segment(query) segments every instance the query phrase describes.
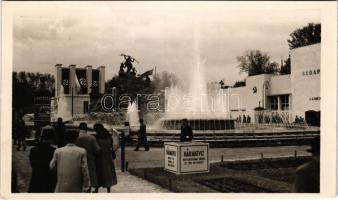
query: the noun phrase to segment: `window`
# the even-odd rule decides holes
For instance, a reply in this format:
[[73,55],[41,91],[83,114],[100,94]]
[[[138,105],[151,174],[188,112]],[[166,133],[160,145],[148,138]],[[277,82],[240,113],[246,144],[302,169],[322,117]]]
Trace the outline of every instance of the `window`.
[[278,110],[278,96],[271,96],[270,99],[270,110]]
[[289,95],[282,95],[280,96],[281,104],[281,110],[289,110]]

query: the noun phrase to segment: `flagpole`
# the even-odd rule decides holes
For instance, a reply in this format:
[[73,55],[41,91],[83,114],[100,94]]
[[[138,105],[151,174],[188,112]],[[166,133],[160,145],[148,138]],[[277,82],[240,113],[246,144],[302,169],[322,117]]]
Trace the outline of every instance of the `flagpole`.
[[74,109],[73,105],[74,101],[74,91],[73,93],[74,88],[72,86],[71,89],[71,114],[73,119]]

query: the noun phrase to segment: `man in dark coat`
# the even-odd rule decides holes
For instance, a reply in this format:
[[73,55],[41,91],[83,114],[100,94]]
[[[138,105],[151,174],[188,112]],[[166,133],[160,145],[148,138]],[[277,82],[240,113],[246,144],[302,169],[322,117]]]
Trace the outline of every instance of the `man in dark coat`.
[[26,149],[26,138],[28,134],[28,130],[23,119],[21,118],[23,117],[20,117],[16,125],[16,137],[17,135],[18,145],[17,150],[20,150],[21,148],[22,145],[23,147],[24,152]]
[[145,151],[149,151],[149,145],[147,140],[146,129],[146,124],[145,126],[144,121],[141,117],[141,119],[139,119],[140,127],[138,134],[138,141],[135,151],[138,151],[141,144],[142,145],[143,145],[145,149]]
[[64,147],[66,145],[65,132],[65,124],[68,123],[69,123],[69,121],[63,122],[63,120],[60,116],[57,120],[57,122],[55,126],[55,142],[54,140],[55,144],[59,147],[57,148]]
[[295,180],[294,187],[295,192],[300,193],[319,193],[320,191],[320,137],[318,136],[312,140],[311,146],[311,150],[307,150],[313,154],[313,159],[297,168],[296,172],[296,176]]
[[[95,162],[96,158],[98,155],[100,150],[100,146],[99,146],[95,137],[96,136],[91,135],[87,133],[87,124],[82,122],[79,127],[80,132],[78,137],[76,143],[77,146],[85,149],[87,154],[87,161],[91,185],[95,190],[98,186],[98,180],[96,171],[97,171]],[[91,192],[91,187],[90,189],[86,192]]]
[[182,121],[181,134],[180,141],[183,142],[191,142],[193,138],[193,134],[192,129],[188,124],[188,120],[187,119],[183,119]]
[[37,146],[32,148],[29,156],[30,162],[32,169],[32,175],[29,188],[29,193],[50,193],[54,192],[55,187],[56,183],[56,176],[55,172],[50,171],[49,166],[50,161],[52,160],[55,148],[50,145],[53,141],[55,132],[53,127],[49,126],[43,128],[41,138],[41,142]]

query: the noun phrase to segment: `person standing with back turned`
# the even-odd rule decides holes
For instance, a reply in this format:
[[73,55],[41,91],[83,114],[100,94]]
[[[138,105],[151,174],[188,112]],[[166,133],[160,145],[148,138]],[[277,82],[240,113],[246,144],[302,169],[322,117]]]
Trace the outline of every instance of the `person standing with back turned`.
[[144,120],[141,118],[139,119],[140,127],[138,134],[138,140],[137,145],[135,149],[135,151],[138,151],[141,144],[142,145],[143,145],[145,149],[145,151],[149,151],[149,145],[147,140],[146,129],[146,125],[144,124]]
[[53,193],[55,189],[56,181],[56,176],[55,172],[49,170],[49,164],[52,159],[55,149],[55,148],[51,146],[55,135],[55,131],[53,127],[49,126],[45,126],[42,130],[41,138],[41,142],[36,146],[31,149],[29,156],[29,158],[32,170],[32,175],[29,188],[29,193]]
[[108,193],[110,193],[110,187],[117,184],[117,177],[116,177],[114,161],[113,154],[113,141],[111,136],[108,130],[104,128],[99,128],[97,134],[97,141],[99,145],[101,148],[101,152],[100,157],[98,160],[99,162],[97,166],[98,170],[98,184],[100,187],[104,187],[106,188]]
[[65,136],[67,142],[66,146],[55,150],[53,157],[49,165],[50,169],[57,171],[57,182],[55,192],[66,193],[80,193],[84,191],[88,191],[90,185],[90,181],[87,160],[86,150],[82,148],[76,146],[75,143],[78,137],[78,132],[75,130],[67,130]]
[[181,133],[180,142],[191,142],[193,138],[193,134],[192,129],[188,123],[188,120],[187,119],[183,119],[182,122]]
[[[99,156],[100,150],[100,148],[94,136],[87,133],[87,124],[83,122],[79,125],[80,134],[76,142],[77,146],[85,149],[87,153],[87,160],[90,178],[91,186],[92,187],[96,190],[98,186],[98,180],[96,170],[96,166],[95,159]],[[91,192],[91,187],[90,189],[86,192]]]

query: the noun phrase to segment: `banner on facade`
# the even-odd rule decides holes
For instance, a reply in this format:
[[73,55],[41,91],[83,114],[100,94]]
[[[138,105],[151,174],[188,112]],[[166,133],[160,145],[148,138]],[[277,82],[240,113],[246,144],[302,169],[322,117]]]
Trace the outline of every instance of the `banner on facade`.
[[92,93],[98,93],[99,91],[99,70],[92,70]]
[[78,94],[87,94],[87,84],[86,73],[86,69],[76,69],[76,75],[75,80],[77,84],[76,83],[77,87],[76,89],[77,93]]
[[[61,73],[61,85],[63,88],[63,93],[66,94],[70,94],[70,69],[68,68],[62,68]],[[61,90],[62,92],[62,89]]]

